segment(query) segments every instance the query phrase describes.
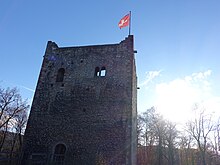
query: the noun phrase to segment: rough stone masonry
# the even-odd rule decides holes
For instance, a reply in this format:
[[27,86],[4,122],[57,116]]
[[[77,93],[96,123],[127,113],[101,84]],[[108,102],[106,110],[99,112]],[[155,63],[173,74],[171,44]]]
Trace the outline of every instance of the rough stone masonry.
[[129,35],[126,39],[116,44],[97,45],[91,46],[63,47],[58,47],[55,42],[49,41],[47,45],[39,77],[25,134],[24,138],[23,155],[21,162],[22,165],[29,164],[49,164],[82,165],[136,165],[136,157],[137,143],[136,128],[137,106],[137,84],[136,69],[134,55],[133,36]]

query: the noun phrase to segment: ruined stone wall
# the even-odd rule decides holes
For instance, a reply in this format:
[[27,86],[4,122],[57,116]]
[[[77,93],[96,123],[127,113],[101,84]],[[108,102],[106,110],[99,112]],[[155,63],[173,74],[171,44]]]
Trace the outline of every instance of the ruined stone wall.
[[[104,163],[102,164],[134,165],[135,161],[136,143],[136,106],[137,102],[136,89],[136,75],[133,46],[133,36],[130,36],[119,44],[73,47],[59,47],[53,42],[48,42],[38,82],[24,139],[23,159],[23,163],[37,162],[38,160],[46,164],[55,161],[54,154],[59,151],[55,149],[58,144],[65,146],[65,153],[61,160],[67,164],[95,164]],[[61,159],[61,156],[56,158]]]

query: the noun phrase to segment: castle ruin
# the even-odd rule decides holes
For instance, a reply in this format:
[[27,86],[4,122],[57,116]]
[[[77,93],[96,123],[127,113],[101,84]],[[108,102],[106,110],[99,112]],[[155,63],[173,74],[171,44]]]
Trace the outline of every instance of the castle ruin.
[[137,85],[136,68],[135,64],[133,36],[129,35],[126,39],[116,44],[97,45],[91,46],[63,47],[58,47],[56,43],[49,41],[47,45],[36,89],[27,126],[24,138],[22,165],[29,164],[42,164],[89,165],[136,165],[137,139],[136,127],[137,107]]

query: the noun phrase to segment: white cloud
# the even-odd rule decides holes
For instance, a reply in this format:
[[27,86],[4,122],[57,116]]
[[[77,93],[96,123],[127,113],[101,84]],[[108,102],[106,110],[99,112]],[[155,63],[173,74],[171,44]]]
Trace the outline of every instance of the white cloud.
[[218,119],[220,116],[220,110],[219,112],[220,108],[220,97],[210,97],[210,98],[204,101],[203,103],[204,107],[208,113],[213,113],[213,120],[218,120]]
[[203,80],[210,76],[212,72],[211,70],[208,70],[204,72],[200,72],[194,73],[192,74],[192,78],[195,80]]
[[152,80],[159,76],[161,71],[161,70],[157,71],[150,71],[146,72],[146,77],[144,81],[139,84],[140,87],[146,86],[150,83],[148,82],[152,82]]
[[206,70],[208,71],[202,72],[194,73],[189,76],[185,76],[185,77],[173,80],[169,82],[157,84],[155,90],[156,96],[154,104],[161,113],[167,118],[173,121],[178,122],[183,122],[187,120],[191,115],[191,111],[195,103],[199,103],[202,102],[206,105],[206,109],[212,109],[215,111],[220,108],[220,97],[216,97],[212,95],[211,86],[210,82],[209,81],[209,77],[211,74],[211,70]]
[[166,118],[174,120],[182,120],[184,115],[186,115],[197,100],[198,97],[197,90],[192,87],[191,84],[186,81],[182,79],[177,79],[170,82],[156,85],[156,96],[157,96],[155,104],[157,108]]

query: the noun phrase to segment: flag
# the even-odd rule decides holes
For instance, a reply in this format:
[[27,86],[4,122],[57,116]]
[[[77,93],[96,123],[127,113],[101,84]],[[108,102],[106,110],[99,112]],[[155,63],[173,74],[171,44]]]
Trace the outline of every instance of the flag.
[[118,25],[120,29],[129,25],[130,19],[130,14],[125,15],[119,22]]

